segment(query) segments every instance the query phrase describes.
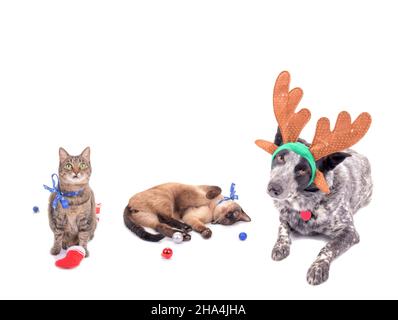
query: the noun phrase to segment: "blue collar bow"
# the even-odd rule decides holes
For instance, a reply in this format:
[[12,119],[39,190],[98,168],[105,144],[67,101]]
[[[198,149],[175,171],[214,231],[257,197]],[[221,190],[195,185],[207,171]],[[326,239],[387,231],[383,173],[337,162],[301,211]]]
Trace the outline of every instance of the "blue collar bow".
[[224,196],[224,199],[220,200],[217,204],[217,206],[226,201],[228,201],[233,200],[231,201],[238,200],[239,198],[237,194],[236,196],[235,183],[232,183],[230,189],[230,196],[228,197]]
[[59,182],[59,178],[57,174],[53,174],[51,177],[52,179],[53,186],[52,188],[45,185],[43,185],[44,188],[52,193],[56,193],[56,195],[52,203],[52,207],[55,209],[57,208],[58,202],[60,202],[62,207],[62,208],[66,209],[69,208],[69,201],[64,197],[74,197],[79,195],[82,191],[82,190],[78,191],[66,192],[62,192],[60,189]]

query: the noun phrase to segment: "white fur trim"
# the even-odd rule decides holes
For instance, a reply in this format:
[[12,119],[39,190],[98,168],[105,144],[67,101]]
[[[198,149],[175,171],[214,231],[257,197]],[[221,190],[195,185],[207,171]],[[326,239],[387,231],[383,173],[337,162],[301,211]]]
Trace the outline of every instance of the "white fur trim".
[[86,253],[84,248],[81,246],[71,246],[73,247],[69,247],[67,250],[67,252],[72,251],[76,251],[83,255],[84,258],[86,254]]

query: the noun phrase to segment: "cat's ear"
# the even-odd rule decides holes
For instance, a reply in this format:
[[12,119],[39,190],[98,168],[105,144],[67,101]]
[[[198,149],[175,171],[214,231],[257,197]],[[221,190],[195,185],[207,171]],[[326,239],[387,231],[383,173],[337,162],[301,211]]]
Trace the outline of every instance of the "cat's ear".
[[244,209],[241,209],[241,213],[239,217],[239,221],[250,222],[251,220],[251,218],[242,210]]
[[206,194],[206,198],[210,200],[211,200],[219,196],[220,195],[222,191],[220,187],[216,186],[210,186],[207,188],[208,190]]
[[66,150],[64,148],[60,147],[59,150],[59,155],[60,163],[63,163],[69,156],[70,158],[70,156]]
[[86,147],[81,154],[81,155],[86,161],[90,162],[90,147]]

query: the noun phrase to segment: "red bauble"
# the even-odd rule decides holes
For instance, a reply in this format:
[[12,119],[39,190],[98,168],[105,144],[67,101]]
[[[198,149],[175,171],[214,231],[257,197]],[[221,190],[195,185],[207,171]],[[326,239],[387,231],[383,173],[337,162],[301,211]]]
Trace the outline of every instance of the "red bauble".
[[170,259],[172,257],[173,253],[172,249],[168,248],[165,248],[162,253],[162,257],[166,259]]
[[312,215],[311,211],[301,211],[300,214],[301,219],[306,222],[310,220],[311,220],[312,216]]
[[96,213],[96,214],[100,214],[100,212],[102,204],[98,203],[100,204],[96,204],[96,209],[95,207]]

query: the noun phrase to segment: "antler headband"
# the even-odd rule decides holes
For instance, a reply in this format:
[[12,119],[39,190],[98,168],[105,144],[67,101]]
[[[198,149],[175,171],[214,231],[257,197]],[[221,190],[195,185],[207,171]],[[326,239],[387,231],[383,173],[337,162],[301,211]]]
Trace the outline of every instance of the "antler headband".
[[274,156],[282,150],[287,149],[298,154],[308,161],[311,168],[311,178],[308,185],[315,184],[322,192],[329,193],[329,187],[322,173],[316,168],[316,161],[330,154],[349,148],[359,141],[367,132],[371,123],[371,115],[365,112],[360,114],[355,121],[351,124],[351,118],[349,113],[344,111],[339,114],[333,131],[331,131],[329,119],[324,117],[318,120],[315,134],[311,146],[309,147],[297,141],[301,132],[310,119],[311,115],[310,111],[304,108],[297,112],[295,111],[303,95],[303,91],[299,88],[295,88],[289,91],[290,75],[287,71],[283,71],[278,77],[275,84],[273,96],[273,104],[275,116],[282,136],[283,144],[279,147],[273,143],[262,140],[256,140],[256,145]]

